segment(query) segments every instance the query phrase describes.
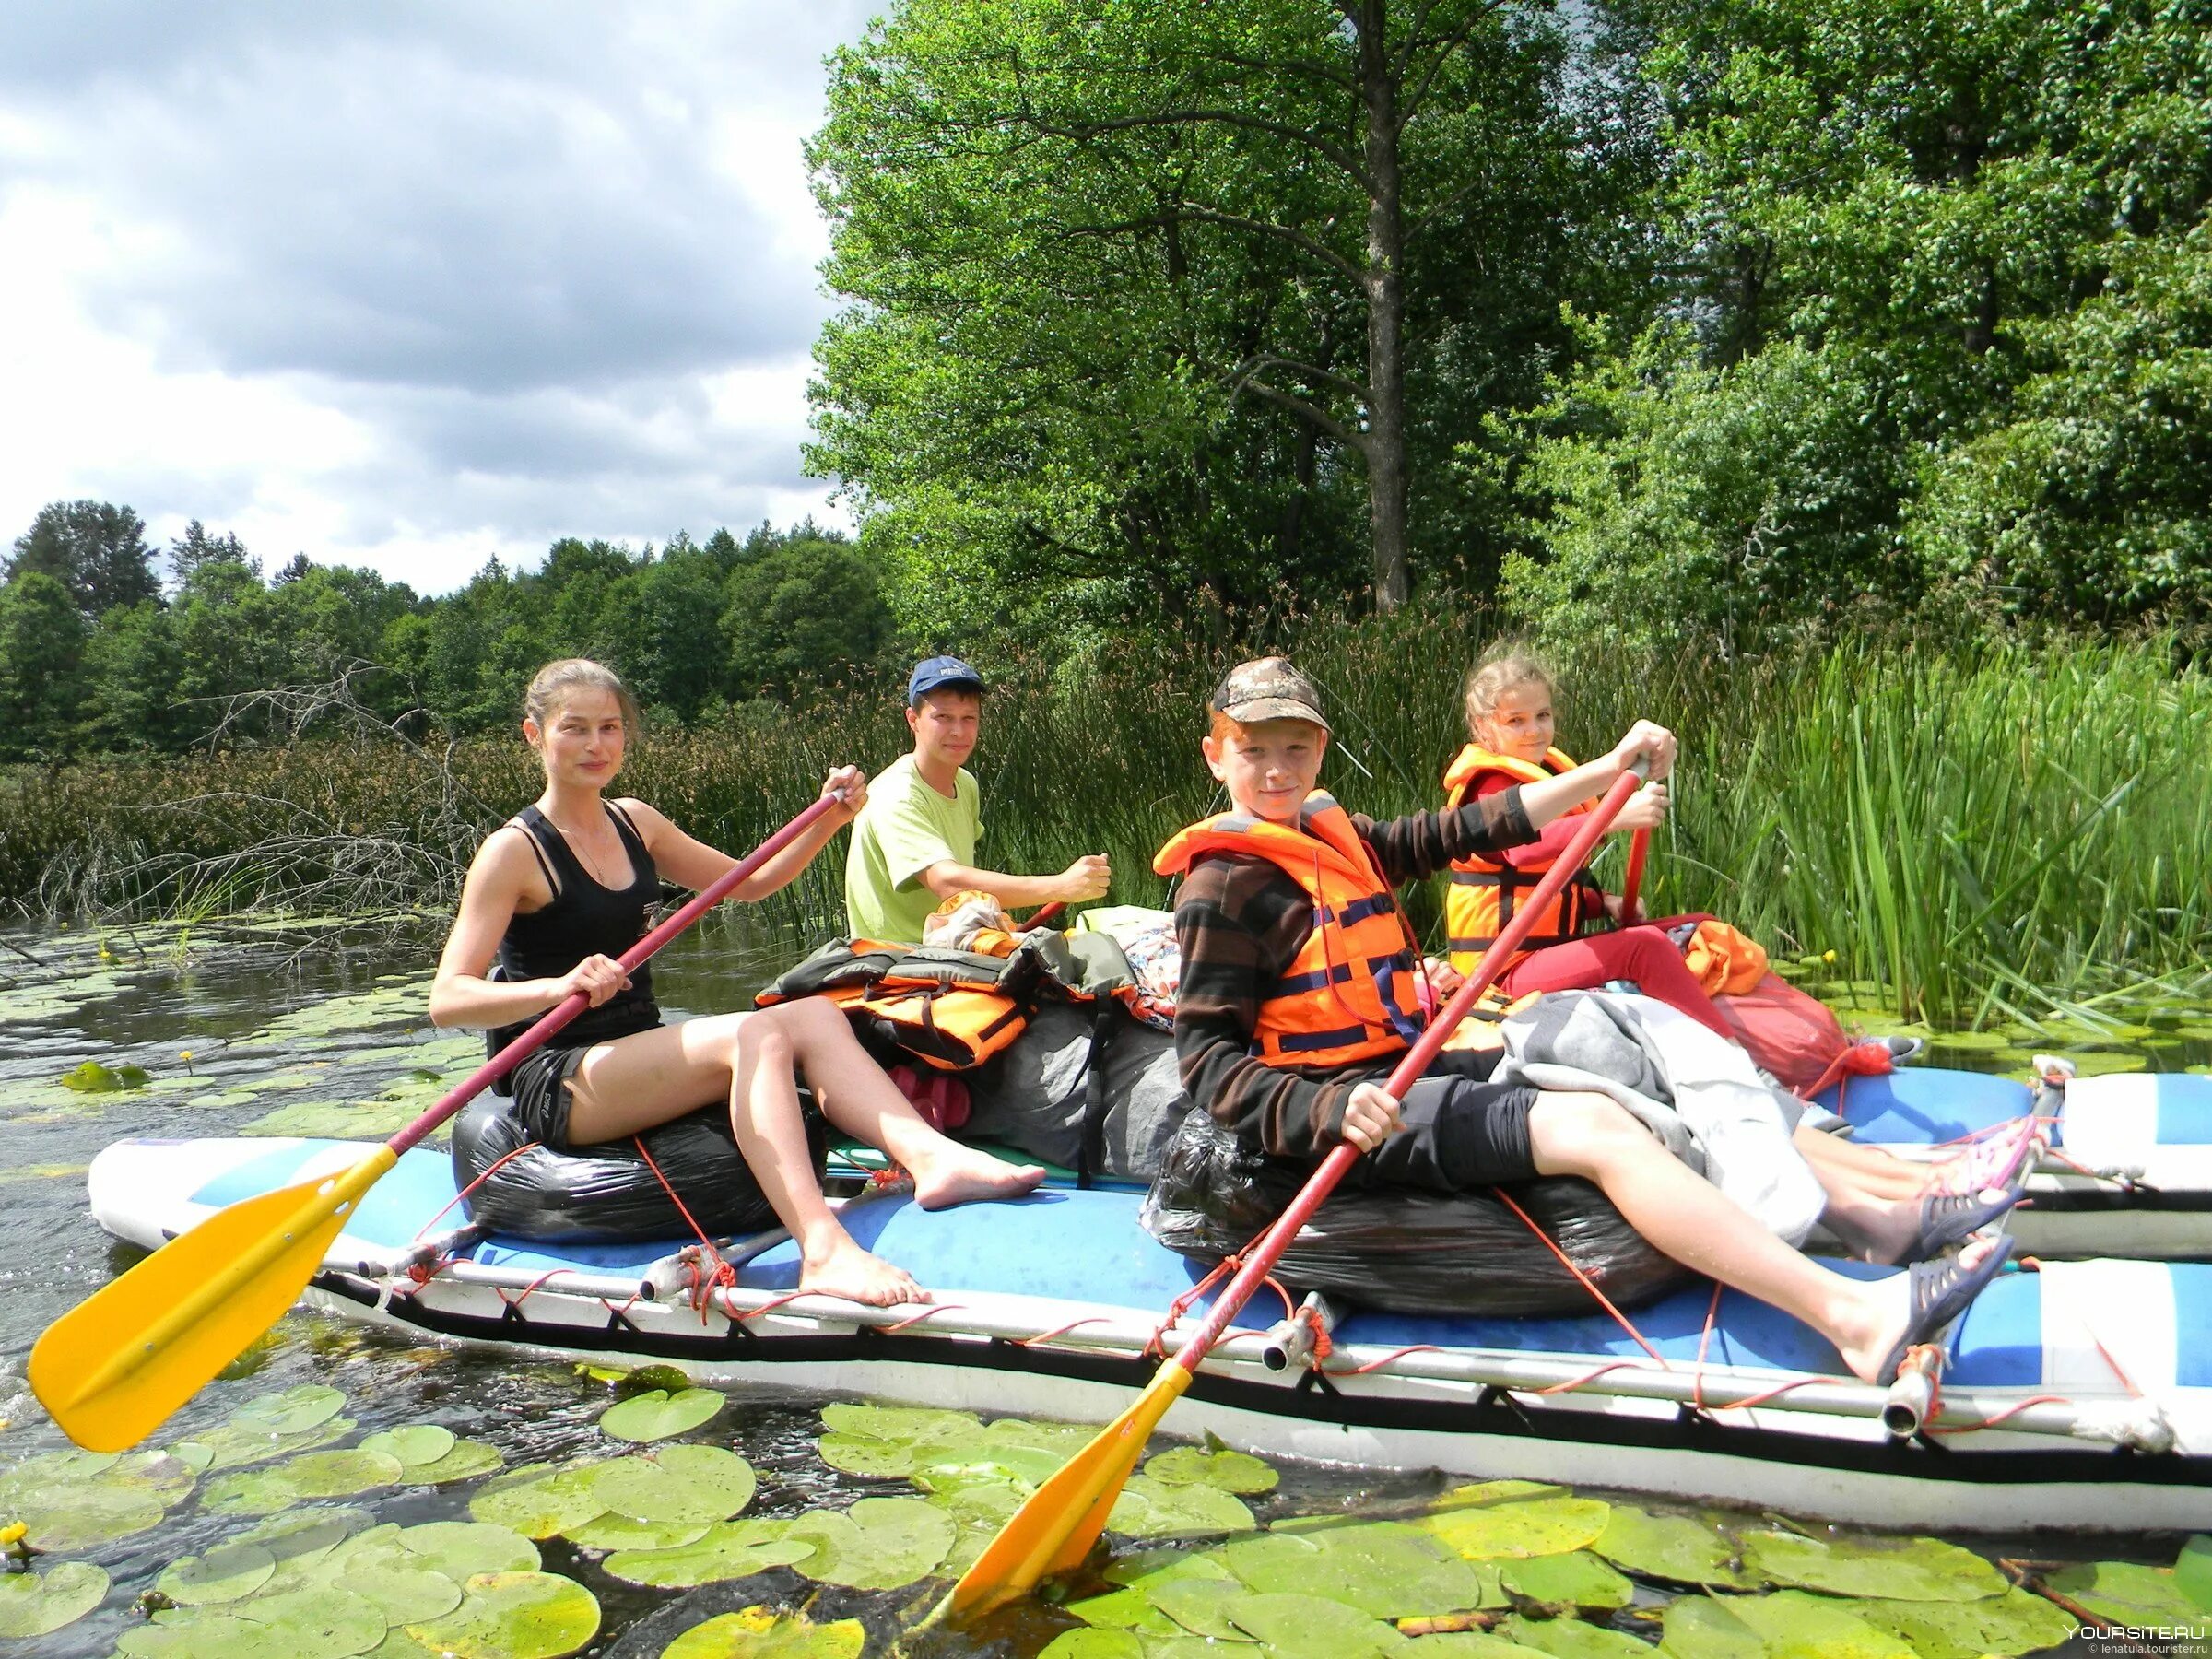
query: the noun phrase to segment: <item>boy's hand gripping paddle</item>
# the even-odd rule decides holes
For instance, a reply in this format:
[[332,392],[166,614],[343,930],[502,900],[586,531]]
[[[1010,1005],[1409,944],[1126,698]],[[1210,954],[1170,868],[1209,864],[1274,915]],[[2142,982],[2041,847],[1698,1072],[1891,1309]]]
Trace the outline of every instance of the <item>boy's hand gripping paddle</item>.
[[[322,1265],[325,1251],[367,1191],[410,1148],[587,1008],[589,998],[578,991],[549,1011],[413,1123],[351,1168],[233,1204],[176,1238],[53,1323],[33,1347],[27,1372],[34,1392],[72,1441],[93,1451],[130,1448],[162,1422],[290,1307]],[[618,958],[625,971],[636,969],[840,802],[825,794]]]
[[[1029,1593],[1041,1578],[1075,1569],[1088,1555],[1155,1427],[1183,1391],[1215,1341],[1265,1278],[1289,1242],[1359,1156],[1350,1143],[1340,1143],[1327,1156],[1288,1208],[1244,1254],[1243,1265],[1213,1304],[1200,1328],[1162,1365],[1138,1399],[1034,1493],[1015,1513],[932,1615],[931,1622],[966,1623]],[[1383,1088],[1397,1100],[1428,1069],[1447,1039],[1500,973],[1539,915],[1580,869],[1641,781],[1641,763],[1616,781],[1526,901],[1507,924],[1471,974],[1391,1074]]]

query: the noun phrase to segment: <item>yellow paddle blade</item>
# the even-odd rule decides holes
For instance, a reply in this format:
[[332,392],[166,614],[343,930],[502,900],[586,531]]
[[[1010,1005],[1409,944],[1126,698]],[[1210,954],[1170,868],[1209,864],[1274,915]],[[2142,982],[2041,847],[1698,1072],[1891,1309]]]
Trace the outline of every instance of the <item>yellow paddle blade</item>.
[[1072,1570],[1088,1555],[1157,1424],[1189,1384],[1191,1372],[1171,1360],[1159,1371],[1138,1399],[1045,1483],[1014,1514],[953,1588],[930,1621],[963,1625],[1030,1593],[1042,1577]]
[[325,1252],[365,1192],[397,1161],[387,1146],[350,1168],[229,1206],[175,1239],[50,1325],[32,1349],[27,1375],[38,1397],[73,1442],[96,1452],[127,1450],[153,1430],[290,1307],[321,1265]]

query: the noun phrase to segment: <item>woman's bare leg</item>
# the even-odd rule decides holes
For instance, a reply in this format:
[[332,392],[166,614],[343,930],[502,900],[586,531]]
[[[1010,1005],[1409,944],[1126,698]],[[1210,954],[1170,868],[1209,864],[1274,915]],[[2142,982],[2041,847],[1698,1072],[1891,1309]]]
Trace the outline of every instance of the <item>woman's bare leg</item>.
[[[1630,1115],[1605,1096],[1578,1092],[1543,1092],[1530,1116],[1532,1149],[1540,1174],[1582,1176],[1600,1187],[1639,1233],[1662,1253],[1693,1270],[1788,1312],[1830,1338],[1853,1374],[1868,1382],[1909,1325],[1909,1289],[1903,1276],[1871,1283],[1853,1280],[1821,1267],[1785,1244],[1702,1178],[1677,1160]],[[1971,1267],[1989,1247],[1977,1241],[1960,1257]]]
[[925,1123],[859,1043],[841,1011],[822,998],[801,998],[745,1018],[771,1020],[788,1036],[797,1063],[826,1118],[844,1132],[883,1150],[915,1178],[917,1203],[931,1210],[973,1200],[1018,1196],[1039,1186],[1044,1171],[1036,1166],[1013,1166],[944,1135]]
[[863,1250],[840,1223],[821,1193],[805,1133],[789,1038],[758,1015],[731,1015],[686,1021],[596,1046],[586,1054],[572,1080],[570,1140],[577,1146],[623,1138],[715,1101],[727,1101],[736,1143],[764,1196],[798,1246],[803,1263],[800,1288],[880,1305],[927,1299],[906,1273]]
[[1818,1171],[1829,1171],[1851,1182],[1870,1196],[1896,1199],[1917,1199],[1935,1190],[1937,1163],[1906,1159],[1883,1149],[1858,1145],[1835,1135],[1800,1124],[1793,1137],[1794,1146]]

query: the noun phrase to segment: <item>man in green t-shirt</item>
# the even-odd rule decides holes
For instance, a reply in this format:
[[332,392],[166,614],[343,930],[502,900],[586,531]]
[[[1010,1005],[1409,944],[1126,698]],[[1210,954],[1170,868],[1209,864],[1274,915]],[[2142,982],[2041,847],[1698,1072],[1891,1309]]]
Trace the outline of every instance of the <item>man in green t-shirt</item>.
[[1111,881],[1110,863],[1103,854],[1085,855],[1058,875],[1037,877],[1005,874],[975,866],[976,844],[982,833],[978,784],[963,764],[977,744],[983,683],[976,669],[955,656],[933,656],[918,664],[910,677],[906,719],[914,739],[914,748],[870,781],[866,804],[853,823],[846,869],[848,919],[853,936],[919,945],[926,919],[946,897],[963,891],[983,891],[1007,910],[1057,901],[1075,902],[1101,897]]

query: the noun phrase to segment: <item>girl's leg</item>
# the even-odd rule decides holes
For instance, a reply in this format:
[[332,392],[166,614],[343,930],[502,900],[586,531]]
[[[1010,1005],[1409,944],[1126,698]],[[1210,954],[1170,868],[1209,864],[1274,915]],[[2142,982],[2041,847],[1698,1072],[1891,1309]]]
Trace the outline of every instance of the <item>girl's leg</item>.
[[925,1298],[905,1273],[863,1251],[843,1229],[819,1190],[803,1128],[790,1038],[760,1015],[730,1015],[689,1020],[598,1045],[586,1054],[571,1084],[570,1140],[578,1145],[625,1137],[719,1100],[729,1102],[734,1135],[762,1194],[798,1245],[802,1257],[801,1288],[881,1305]]
[[1720,1036],[1735,1041],[1733,1032],[1666,935],[1655,927],[1637,926],[1548,947],[1531,953],[1504,975],[1500,983],[1510,994],[1594,988],[1615,979],[1634,981],[1645,994],[1692,1018]]
[[1794,1146],[1818,1171],[1831,1171],[1840,1179],[1849,1181],[1871,1196],[1899,1200],[1917,1199],[1936,1190],[1938,1164],[1902,1158],[1880,1148],[1859,1145],[1838,1135],[1801,1124],[1792,1138]]
[[800,998],[744,1018],[773,1023],[790,1041],[799,1073],[805,1077],[825,1116],[840,1129],[886,1152],[915,1178],[917,1202],[924,1208],[938,1208],[971,1200],[1016,1196],[1038,1187],[1044,1172],[1035,1166],[1013,1166],[944,1135],[925,1123],[859,1043],[841,1010],[822,998]]
[[[1907,1330],[1910,1314],[1909,1289],[1904,1276],[1872,1283],[1852,1280],[1819,1266],[1777,1239],[1714,1187],[1677,1160],[1625,1111],[1602,1095],[1564,1091],[1541,1094],[1530,1115],[1531,1146],[1539,1173],[1582,1176],[1598,1186],[1649,1243],[1686,1266],[1792,1314],[1830,1338],[1854,1376],[1874,1382],[1878,1366]],[[1971,1267],[1990,1247],[1979,1240],[1961,1252],[1961,1263]]]

